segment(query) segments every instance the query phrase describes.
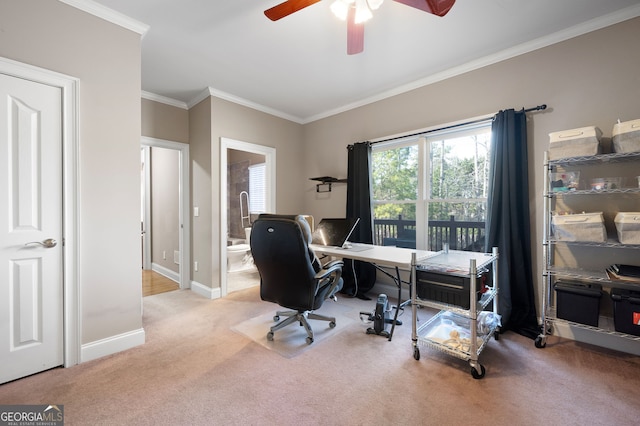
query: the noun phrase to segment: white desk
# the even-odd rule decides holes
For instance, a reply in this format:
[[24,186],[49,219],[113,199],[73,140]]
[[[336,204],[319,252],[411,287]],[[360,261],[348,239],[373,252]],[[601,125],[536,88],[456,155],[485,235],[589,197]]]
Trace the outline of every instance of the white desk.
[[[381,266],[393,267],[405,270],[411,270],[411,268],[431,257],[438,255],[439,252],[401,248],[393,246],[381,246],[359,243],[351,243],[352,248],[343,248],[332,246],[326,246],[311,244],[310,247],[318,254],[323,254],[340,258],[345,258],[363,261]],[[414,260],[411,259],[414,252],[416,256]]]
[[[393,246],[381,246],[359,243],[351,243],[352,248],[344,248],[332,246],[326,246],[311,244],[310,246],[316,254],[321,254],[344,259],[350,259],[357,260],[373,264],[378,269],[393,279],[398,287],[398,303],[392,324],[392,328],[388,340],[392,339],[394,329],[397,322],[398,311],[412,299],[410,299],[402,304],[401,297],[402,282],[399,270],[407,270],[411,272],[409,285],[411,290],[412,283],[415,283],[415,277],[416,265],[430,258],[439,254],[439,252],[401,248]],[[391,275],[386,271],[382,270],[381,267],[391,267],[396,269],[396,276]]]

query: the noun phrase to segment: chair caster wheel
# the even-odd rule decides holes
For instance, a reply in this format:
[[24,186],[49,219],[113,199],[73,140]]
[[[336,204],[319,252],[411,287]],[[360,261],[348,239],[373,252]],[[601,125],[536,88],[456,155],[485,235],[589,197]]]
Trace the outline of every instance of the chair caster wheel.
[[277,315],[276,314],[273,318],[273,321],[276,322],[280,320],[280,317]]
[[314,341],[314,339],[310,337],[307,337],[306,339],[306,343],[309,345],[313,343]]
[[332,329],[336,327],[336,323],[335,321],[331,321],[330,323],[329,321],[329,327]]
[[266,337],[267,337],[268,342],[269,341],[273,341],[274,339],[274,333],[272,332],[268,332]]

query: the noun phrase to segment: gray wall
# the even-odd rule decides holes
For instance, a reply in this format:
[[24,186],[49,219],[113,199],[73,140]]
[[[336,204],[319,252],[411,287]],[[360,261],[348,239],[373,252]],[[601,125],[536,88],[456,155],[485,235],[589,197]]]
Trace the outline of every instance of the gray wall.
[[78,228],[80,261],[78,281],[80,298],[79,324],[82,345],[142,329],[140,253],[140,139],[141,129],[140,106],[141,43],[139,34],[110,23],[57,1],[20,0],[0,0],[0,56],[72,76],[80,80],[79,115],[80,119],[79,150],[79,221]]

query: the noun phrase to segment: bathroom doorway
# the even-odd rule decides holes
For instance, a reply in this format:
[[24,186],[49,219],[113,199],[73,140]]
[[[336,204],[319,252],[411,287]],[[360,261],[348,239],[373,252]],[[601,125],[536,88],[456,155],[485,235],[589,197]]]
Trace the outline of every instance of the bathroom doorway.
[[249,243],[251,225],[260,213],[275,211],[275,149],[263,146],[225,138],[221,138],[221,200],[226,200],[226,209],[221,209],[221,293],[222,297],[231,292],[259,285],[259,276],[251,258]]

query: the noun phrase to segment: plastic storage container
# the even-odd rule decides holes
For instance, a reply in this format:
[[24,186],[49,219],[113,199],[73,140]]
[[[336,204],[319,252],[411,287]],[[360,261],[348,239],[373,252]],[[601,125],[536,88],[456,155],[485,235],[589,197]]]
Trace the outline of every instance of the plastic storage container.
[[[448,272],[444,273],[418,269],[416,272],[416,294],[420,299],[440,302],[460,307],[466,309],[470,309],[470,276]],[[481,297],[488,274],[488,272],[483,273],[479,272],[476,278],[476,290],[479,298]]]
[[640,152],[640,119],[629,121],[615,124],[613,129],[612,140],[614,151],[619,153]]
[[602,131],[597,127],[592,126],[550,133],[550,146],[548,154],[549,160],[553,160],[581,156],[591,156],[601,153],[601,149],[600,140],[602,136]]
[[557,192],[574,191],[579,188],[580,171],[575,172],[559,172],[550,174],[551,180],[551,188],[552,192]]
[[611,289],[611,298],[614,304],[614,326],[616,331],[633,335],[640,336],[640,291],[635,291],[616,288]]
[[600,301],[602,293],[601,285],[559,280],[554,284],[554,288],[557,294],[557,307],[556,317],[574,322],[597,327],[598,324]]
[[616,226],[619,241],[623,244],[640,244],[640,212],[618,212],[615,217],[614,222]]
[[606,242],[607,238],[606,230],[604,224],[604,217],[602,212],[587,213],[562,215],[552,215],[552,221],[553,233],[556,239],[560,241],[571,241],[594,242],[600,243]]

